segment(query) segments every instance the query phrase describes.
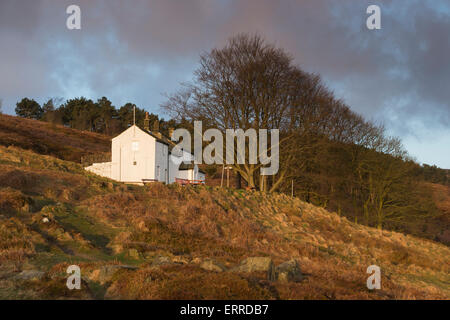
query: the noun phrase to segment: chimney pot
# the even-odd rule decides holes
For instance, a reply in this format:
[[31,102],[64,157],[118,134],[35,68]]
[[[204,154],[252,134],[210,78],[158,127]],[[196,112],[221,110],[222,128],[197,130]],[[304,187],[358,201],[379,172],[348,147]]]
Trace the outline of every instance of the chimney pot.
[[153,124],[153,128],[152,128],[155,133],[159,132],[159,121],[157,120],[155,120]]
[[155,120],[153,124],[153,127],[152,129],[153,135],[154,133],[157,137],[162,138],[162,136],[160,132],[159,125],[159,120]]
[[149,119],[149,114],[147,111],[145,114],[144,124],[144,128],[147,132],[148,131],[150,130]]

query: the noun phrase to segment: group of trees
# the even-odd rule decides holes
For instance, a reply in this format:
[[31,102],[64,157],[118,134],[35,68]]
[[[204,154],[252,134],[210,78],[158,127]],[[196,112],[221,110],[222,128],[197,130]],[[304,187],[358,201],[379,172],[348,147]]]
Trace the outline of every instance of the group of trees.
[[425,216],[427,211],[415,198],[417,186],[413,177],[414,162],[409,158],[398,139],[387,136],[383,127],[365,120],[359,115],[353,112],[324,85],[319,75],[307,73],[294,64],[291,56],[283,50],[265,42],[260,36],[243,34],[232,38],[224,48],[214,49],[200,56],[200,65],[196,71],[192,82],[183,84],[180,90],[169,97],[162,107],[176,120],[202,120],[204,128],[213,127],[223,131],[227,128],[247,130],[251,128],[280,129],[280,170],[274,177],[260,176],[261,164],[236,164],[232,167],[250,187],[256,187],[263,191],[276,191],[290,193],[293,182],[297,195],[308,201],[340,212],[344,210],[363,222],[381,228],[387,223],[396,223],[414,215]]
[[443,169],[438,167],[434,165],[432,166],[425,164],[424,163],[421,167],[417,166],[416,169],[416,175],[424,179],[424,180],[432,182],[450,186],[450,170],[448,169]]
[[[121,132],[133,124],[133,113],[135,109],[136,124],[142,128],[144,124],[145,110],[131,103],[127,103],[118,109],[105,97],[100,98],[95,102],[83,97],[63,101],[54,98],[50,99],[41,106],[39,103],[32,99],[24,98],[16,104],[15,112],[18,116],[45,121],[50,123],[64,125],[72,128],[106,134],[107,135],[115,135]],[[154,114],[149,114],[150,124],[159,119],[163,131],[168,131],[168,127],[175,125],[174,121],[165,121]]]

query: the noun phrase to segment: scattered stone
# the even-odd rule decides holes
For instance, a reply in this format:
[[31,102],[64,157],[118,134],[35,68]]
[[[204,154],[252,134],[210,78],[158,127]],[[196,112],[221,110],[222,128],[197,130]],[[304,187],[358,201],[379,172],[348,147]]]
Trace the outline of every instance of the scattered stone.
[[15,279],[24,280],[39,280],[43,278],[45,274],[46,273],[41,271],[35,270],[24,270],[17,275],[16,274]]
[[54,235],[56,236],[60,236],[64,234],[65,232],[66,231],[62,228],[58,228],[54,230]]
[[140,258],[140,254],[139,254],[138,250],[133,248],[134,249],[129,249],[128,251],[128,255],[129,257],[134,259],[138,259]]
[[275,280],[275,269],[271,257],[249,257],[242,261],[239,266],[236,267],[230,270],[233,272],[241,272],[245,273],[258,272],[263,272],[267,274],[268,280]]
[[199,265],[202,263],[202,259],[198,257],[194,257],[196,258],[192,259],[191,263]]
[[172,262],[170,258],[166,256],[159,256],[155,258],[154,258],[152,262],[151,267],[160,267],[160,266],[172,264]]
[[189,257],[185,256],[175,256],[172,258],[172,262],[178,264],[189,264],[190,260]]
[[226,267],[213,259],[206,259],[200,264],[200,268],[205,269],[203,270],[218,272],[222,272],[226,270]]
[[60,232],[60,230],[65,230],[63,229],[58,229],[58,231],[55,236],[56,236],[56,239],[60,241],[68,241],[73,240],[73,239],[72,235],[68,232]]
[[96,281],[101,282],[99,283],[103,284],[107,282],[110,282],[115,273],[119,271],[120,270],[137,270],[138,268],[139,267],[128,265],[106,265],[92,272],[91,276],[90,274],[90,279]]
[[283,282],[297,282],[302,280],[303,276],[297,260],[293,259],[292,259],[281,264],[276,267],[276,277],[278,281]]

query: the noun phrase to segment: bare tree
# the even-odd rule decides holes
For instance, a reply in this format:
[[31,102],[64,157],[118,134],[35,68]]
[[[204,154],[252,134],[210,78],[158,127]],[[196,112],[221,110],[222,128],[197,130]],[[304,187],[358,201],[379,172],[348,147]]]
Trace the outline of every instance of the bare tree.
[[[314,179],[314,174],[319,170],[334,170],[327,164],[331,162],[329,148],[339,148],[340,156],[348,160],[349,166],[344,168],[348,179],[343,183],[327,182],[331,193],[344,185],[352,196],[361,197],[356,181],[365,182],[369,174],[361,172],[361,162],[365,161],[366,149],[398,157],[404,157],[404,152],[399,146],[399,141],[385,137],[384,127],[364,120],[360,115],[356,114],[342,101],[335,98],[333,94],[323,83],[319,75],[308,73],[293,65],[291,56],[283,50],[265,42],[260,36],[241,34],[229,40],[224,48],[212,50],[200,56],[200,65],[195,72],[193,83],[184,83],[182,89],[169,97],[162,107],[173,117],[186,123],[196,120],[201,120],[205,129],[209,127],[219,128],[223,133],[227,129],[280,129],[280,168],[277,174],[269,178],[260,176],[261,165],[248,163],[248,144],[246,144],[246,163],[233,165],[235,171],[240,174],[250,187],[259,187],[262,191],[290,190],[292,181],[300,182],[309,179]],[[308,194],[319,193],[312,187],[302,191]],[[349,156],[343,154],[349,149]],[[345,148],[355,144],[355,148]]]
[[[228,44],[223,49],[215,49],[200,56],[200,66],[195,72],[194,83],[184,84],[184,89],[171,96],[162,107],[174,117],[192,120],[202,120],[205,126],[215,127],[225,132],[226,129],[280,129],[283,137],[281,142],[289,140],[290,134],[291,108],[299,101],[298,84],[306,75],[292,65],[292,58],[285,51],[265,42],[260,36],[241,34],[229,40]],[[251,188],[259,184],[256,178],[261,165],[250,164],[246,160],[246,164],[234,164],[234,168],[246,181]]]

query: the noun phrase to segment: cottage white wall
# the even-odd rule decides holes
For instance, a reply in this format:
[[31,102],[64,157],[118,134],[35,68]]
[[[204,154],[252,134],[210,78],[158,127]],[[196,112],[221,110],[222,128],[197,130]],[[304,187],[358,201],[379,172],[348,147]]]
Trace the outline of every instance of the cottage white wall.
[[119,138],[121,136],[118,136],[112,139],[111,153],[112,155],[111,168],[111,178],[117,181],[120,181],[120,162],[120,142],[121,142]]
[[174,183],[176,178],[179,178],[179,171],[178,169],[181,162],[176,160],[175,158],[180,159],[182,158],[178,157],[174,156],[176,155],[169,155],[169,183]]
[[[116,137],[112,139],[112,161],[108,163],[97,163],[85,169],[105,177],[111,178],[118,181],[133,183],[141,183],[143,179],[155,179],[162,182],[169,183],[174,183],[177,178],[192,180],[205,180],[205,175],[199,171],[196,164],[194,169],[186,170],[178,170],[182,161],[174,161],[169,153],[169,148],[166,144],[159,142],[153,137],[136,126],[132,126]],[[179,155],[181,160],[190,161],[194,159],[193,155],[183,150]],[[137,149],[133,148],[133,143],[136,143]]]
[[112,163],[110,162],[105,162],[101,163],[94,163],[90,166],[86,167],[85,170],[89,171],[96,174],[104,177],[111,178],[111,169]]
[[[140,182],[144,179],[155,179],[155,169],[156,139],[146,133],[136,126],[132,126],[116,137],[112,139],[112,155],[111,178],[118,181],[127,182]],[[138,150],[133,150],[133,141],[138,144]]]
[[176,178],[192,180],[192,173],[187,170],[179,170],[180,164],[181,166],[182,161],[187,161],[189,162],[194,160],[194,156],[188,152],[184,150],[178,150],[178,153],[174,148],[169,156],[169,183],[173,183],[176,182]]
[[187,169],[189,170],[180,170],[179,169],[177,178],[191,180],[193,180],[193,170],[191,169]]
[[155,179],[161,182],[163,182],[168,183],[169,167],[168,160],[168,146],[165,144],[161,143],[157,141],[156,143],[155,156],[155,162],[154,173]]

